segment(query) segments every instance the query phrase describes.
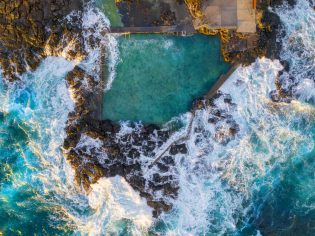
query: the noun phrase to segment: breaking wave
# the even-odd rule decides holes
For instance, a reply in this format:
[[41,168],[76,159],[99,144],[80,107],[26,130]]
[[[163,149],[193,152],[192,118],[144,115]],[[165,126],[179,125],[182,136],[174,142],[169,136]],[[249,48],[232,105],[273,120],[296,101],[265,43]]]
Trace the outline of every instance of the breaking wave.
[[[229,235],[240,234],[245,235],[296,234],[311,235],[315,231],[307,224],[313,216],[311,200],[314,177],[310,174],[303,175],[305,181],[295,181],[301,171],[301,165],[307,168],[306,173],[313,172],[315,167],[312,163],[314,156],[315,107],[314,107],[315,53],[314,49],[315,39],[314,11],[307,1],[299,0],[294,8],[284,6],[276,10],[285,26],[286,36],[282,39],[284,47],[280,59],[289,61],[290,69],[282,75],[282,80],[287,79],[287,87],[298,100],[294,100],[290,103],[279,103],[273,102],[270,95],[275,90],[278,73],[283,69],[279,62],[266,59],[259,59],[249,67],[240,67],[220,89],[220,96],[213,101],[214,106],[198,111],[193,121],[192,133],[186,144],[189,150],[187,155],[179,155],[175,157],[179,176],[180,190],[172,214],[165,214],[160,220],[166,229],[162,233],[169,235]],[[238,125],[239,131],[237,135],[226,143],[219,139],[230,134],[230,124],[224,120],[230,116]],[[297,198],[291,197],[299,191],[303,192]],[[290,168],[298,172],[290,175]],[[283,190],[289,185],[293,189]],[[305,184],[305,188],[299,186]],[[301,213],[301,208],[305,213]]]
[[308,1],[304,0],[298,0],[296,5],[293,9],[287,6],[283,6],[275,11],[280,17],[285,29],[285,37],[281,38],[283,45],[283,49],[281,53],[281,59],[287,61],[290,67],[288,73],[284,73],[281,77],[282,83],[284,88],[292,90],[293,95],[301,100],[315,102],[315,98],[314,94],[315,88],[315,61],[314,57],[315,53],[315,36],[314,32],[315,26],[315,15],[313,7],[315,3],[313,0]]
[[[270,176],[260,184],[259,179],[265,178],[281,165],[291,162],[291,158],[299,159],[314,150],[315,108],[309,104],[298,101],[293,101],[289,104],[285,103],[274,103],[271,99],[269,93],[275,89],[275,80],[278,73],[282,68],[279,62],[274,62],[268,59],[260,59],[249,67],[239,68],[220,89],[222,95],[214,101],[215,106],[198,112],[193,122],[192,133],[186,144],[189,150],[187,155],[179,155],[175,157],[179,175],[180,190],[179,195],[175,202],[175,209],[173,213],[164,215],[162,219],[170,230],[164,233],[171,235],[205,235],[209,233],[217,235],[224,235],[238,232],[241,226],[245,228],[249,210],[256,207],[252,201],[254,194],[266,185],[279,181],[278,176]],[[223,145],[218,136],[219,127],[227,128],[227,136],[230,126],[221,118],[227,115],[232,116],[234,121],[239,125],[239,132],[235,139]],[[220,119],[216,124],[212,124],[213,116],[213,109],[220,110]],[[227,103],[226,96],[228,94],[233,103]]]
[[[19,82],[9,85],[0,78],[0,150],[3,154],[0,158],[0,229],[6,234],[45,232],[68,235],[146,235],[150,233],[164,235],[226,235],[315,234],[308,219],[314,219],[313,206],[315,140],[314,73],[315,18],[314,11],[306,0],[299,0],[293,9],[282,7],[276,10],[285,26],[286,35],[283,39],[284,48],[280,58],[289,62],[290,70],[281,76],[282,86],[291,90],[296,98],[289,103],[273,102],[269,95],[276,89],[275,82],[279,73],[283,68],[279,62],[266,59],[259,59],[249,67],[240,67],[220,89],[218,96],[205,109],[197,110],[194,117],[189,113],[183,116],[183,123],[188,124],[187,120],[192,119],[191,132],[185,142],[188,150],[187,154],[175,154],[174,158],[179,189],[178,197],[173,200],[173,211],[163,214],[157,219],[152,219],[152,210],[134,189],[121,177],[103,178],[93,185],[90,193],[84,193],[79,187],[74,185],[74,172],[65,160],[62,148],[68,114],[75,108],[64,77],[78,64],[55,57],[46,58],[35,72],[26,73]],[[101,44],[85,44],[90,55],[78,65],[93,75],[98,75],[102,65],[99,61],[103,45],[108,53],[109,73],[106,89],[110,89],[115,76],[115,69],[119,56],[115,37],[105,33],[110,24],[105,16],[95,8],[87,7],[83,17],[83,27],[86,39],[93,35],[94,39],[100,40]],[[83,135],[78,145],[88,148],[101,149],[100,141]],[[173,139],[185,135],[187,126],[173,135]],[[130,127],[122,126],[121,132],[130,132]]]
[[[47,207],[46,211],[48,224],[41,230],[32,228],[32,217],[21,224],[10,215],[10,222],[0,220],[0,226],[4,233],[16,233],[20,230],[27,234],[28,231],[22,228],[30,228],[29,233],[45,230],[53,230],[58,233],[70,231],[79,232],[89,235],[102,235],[106,232],[118,233],[123,228],[118,225],[124,225],[135,232],[149,226],[152,221],[152,211],[132,188],[120,177],[108,179],[102,179],[92,186],[92,190],[89,194],[85,194],[74,185],[74,172],[64,158],[62,148],[64,138],[66,134],[64,130],[69,113],[74,109],[74,104],[71,98],[64,78],[68,72],[74,68],[75,64],[62,58],[50,57],[43,61],[41,65],[35,72],[24,75],[21,81],[9,86],[1,79],[1,116],[0,149],[7,152],[1,160],[9,164],[5,167],[9,173],[0,189],[0,198],[2,203],[0,209],[1,215],[5,215],[6,207],[18,198],[26,194],[24,188],[32,189],[34,204],[30,206],[22,201],[21,205],[11,209],[11,214],[23,214],[17,220],[21,217],[27,219],[28,207],[34,212],[40,211],[42,207]],[[97,140],[85,140],[85,145],[97,146]],[[13,138],[14,142],[12,149],[7,150],[6,144]],[[15,152],[19,153],[23,161],[13,158]],[[15,231],[11,232],[8,225],[16,224]],[[44,220],[39,218],[37,222],[43,221],[46,225]]]

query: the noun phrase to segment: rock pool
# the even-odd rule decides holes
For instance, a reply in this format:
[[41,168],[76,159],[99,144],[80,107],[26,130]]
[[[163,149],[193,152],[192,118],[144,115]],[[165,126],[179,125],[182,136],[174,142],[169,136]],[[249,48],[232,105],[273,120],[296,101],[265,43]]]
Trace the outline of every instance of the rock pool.
[[206,93],[222,74],[226,73],[231,66],[223,61],[220,51],[220,43],[218,37],[210,37],[199,35],[181,37],[183,36],[163,35],[136,34],[127,37],[121,36],[118,39],[119,45],[120,61],[117,66],[117,74],[110,90],[106,92],[103,99],[102,112],[102,118],[117,121],[125,120],[138,121],[149,123],[161,124],[168,121],[172,118],[186,112],[190,109],[193,100],[202,96]]

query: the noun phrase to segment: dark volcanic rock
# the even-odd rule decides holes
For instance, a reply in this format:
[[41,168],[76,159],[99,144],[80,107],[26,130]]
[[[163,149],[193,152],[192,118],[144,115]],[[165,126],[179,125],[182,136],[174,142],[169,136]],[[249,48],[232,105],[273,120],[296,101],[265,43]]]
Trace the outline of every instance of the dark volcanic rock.
[[[258,57],[267,57],[271,59],[279,59],[280,52],[282,47],[281,41],[277,40],[278,36],[285,33],[283,30],[281,21],[278,15],[270,10],[285,4],[292,8],[296,4],[296,0],[282,0],[264,1],[257,1],[256,19],[258,23],[256,28],[257,32],[255,33],[239,33],[235,30],[219,30],[217,33],[221,36],[222,49],[223,55],[226,61],[233,63],[240,63],[246,65],[253,63]],[[205,32],[200,31],[207,34],[207,29]],[[210,33],[212,36],[215,32]]]
[[[174,162],[170,159],[166,157],[156,163],[157,171],[165,173],[161,176],[157,176],[155,171],[150,176],[152,177],[144,177],[149,164],[142,156],[153,159],[155,156],[155,150],[161,146],[170,136],[170,132],[155,125],[142,125],[130,122],[131,132],[121,132],[122,127],[118,124],[107,120],[98,120],[93,111],[97,110],[94,104],[99,104],[103,94],[104,86],[101,81],[97,82],[90,76],[85,73],[84,70],[77,66],[67,75],[66,79],[71,90],[76,103],[75,111],[69,115],[67,127],[67,137],[64,142],[64,147],[67,158],[75,170],[75,178],[78,184],[88,191],[90,190],[90,185],[96,182],[100,177],[111,177],[119,175],[125,178],[128,183],[144,197],[147,199],[148,205],[154,208],[154,215],[156,216],[162,212],[171,209],[171,204],[163,199],[156,198],[157,193],[162,191],[164,195],[174,199],[177,196],[178,184],[173,177],[171,171],[174,166]],[[82,86],[81,81],[95,81]],[[184,147],[180,146],[180,152],[184,152]]]
[[171,26],[176,27],[178,31],[184,31],[188,33],[195,33],[192,22],[191,17],[188,10],[185,5],[184,1],[180,0],[173,1],[165,0],[144,0],[140,1],[136,0],[121,0],[115,2],[119,10],[121,16],[121,20],[124,27],[154,27],[156,31],[160,31],[155,27],[167,26]]
[[[122,16],[122,21],[125,27],[137,27],[164,26],[168,26],[175,25],[176,20],[175,13],[171,10],[169,5],[161,1],[155,3],[151,1],[142,1],[140,5],[139,2],[135,0],[124,0],[117,3],[119,11]],[[155,6],[159,3],[159,7]]]
[[296,3],[296,0],[275,0],[271,1],[259,1],[258,8],[263,11],[263,15],[261,21],[263,28],[258,27],[259,41],[258,45],[265,50],[265,56],[271,59],[280,59],[280,52],[282,48],[281,41],[277,40],[277,37],[281,36],[283,37],[285,33],[283,29],[282,23],[279,16],[275,13],[269,10],[268,8],[275,8],[281,6],[285,4],[291,7],[294,7]]
[[[5,77],[10,80],[14,80],[28,68],[35,69],[40,62],[41,58],[48,56],[47,54],[54,53],[48,50],[47,43],[52,48],[61,43],[62,36],[72,37],[79,34],[73,29],[67,31],[67,25],[61,20],[73,10],[80,10],[82,6],[81,0],[0,0],[0,63]],[[82,51],[76,50],[70,58],[74,58]]]
[[[185,155],[188,151],[185,143],[171,145],[167,155],[155,160],[157,151],[170,137],[172,131],[153,125],[145,125],[134,123],[127,125],[133,129],[124,130],[123,126],[108,120],[98,120],[98,112],[104,89],[104,80],[97,80],[77,65],[66,77],[67,83],[71,91],[72,97],[75,101],[75,110],[69,114],[66,130],[67,134],[63,147],[68,160],[75,170],[75,177],[77,184],[89,192],[91,184],[95,183],[102,177],[109,177],[120,175],[147,200],[148,205],[154,208],[154,216],[158,216],[163,211],[168,211],[173,207],[169,200],[177,197],[179,186],[176,176],[176,168],[175,161],[173,156],[177,154]],[[86,52],[84,52],[80,12],[72,22],[68,22],[63,19],[71,12],[83,9],[81,0],[0,0],[0,64],[5,76],[9,80],[17,79],[28,68],[35,69],[43,58],[60,53],[70,41],[74,43],[73,47],[67,52],[67,59],[83,58]],[[210,108],[208,119],[209,124],[214,126],[213,134],[201,127],[196,126],[193,131],[196,135],[195,144],[201,146],[203,140],[208,140],[212,134],[214,142],[225,145],[236,137],[239,127],[228,113],[234,105],[230,96],[225,94],[217,93],[215,97],[209,101],[199,100],[194,102],[192,111]],[[260,8],[265,10],[262,20],[264,27],[258,31],[259,36],[258,47],[240,54],[242,43],[233,31],[230,36],[236,37],[231,47],[227,49],[230,58],[240,60],[244,63],[249,63],[256,59],[257,55],[262,51],[270,58],[278,58],[281,46],[276,40],[276,36],[281,30],[279,17],[267,10],[267,5],[262,1]],[[161,3],[161,7],[154,16],[145,10],[153,8],[149,0],[140,6],[136,0],[130,0],[120,3],[120,10],[130,13],[132,17],[122,19],[125,25],[135,26],[138,19],[136,15],[140,9],[144,10],[142,14],[148,16],[146,23],[149,26],[173,25],[177,14],[167,5]],[[92,47],[100,47],[103,53],[99,64],[103,66],[106,54],[98,38],[91,37],[85,43]],[[228,109],[217,108],[214,103],[214,99],[222,98]],[[269,95],[275,100],[280,100],[279,93],[273,93]],[[202,149],[206,155],[211,149],[210,144]],[[274,6],[284,1],[273,1]],[[290,0],[291,5],[296,1]],[[105,77],[104,72],[100,75]]]
[[169,152],[171,155],[175,155],[179,153],[184,154],[188,153],[187,152],[187,148],[185,144],[180,144],[178,145],[172,145]]

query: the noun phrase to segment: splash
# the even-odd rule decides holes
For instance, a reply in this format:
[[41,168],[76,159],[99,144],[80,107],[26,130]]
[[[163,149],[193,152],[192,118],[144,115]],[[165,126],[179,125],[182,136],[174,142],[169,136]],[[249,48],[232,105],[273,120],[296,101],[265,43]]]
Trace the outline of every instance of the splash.
[[[69,113],[74,110],[74,104],[64,78],[78,63],[55,57],[48,57],[35,72],[25,74],[20,81],[10,85],[0,79],[0,149],[1,153],[0,178],[0,231],[9,235],[49,232],[59,235],[107,235],[145,235],[151,232],[163,235],[265,235],[297,232],[297,234],[315,232],[309,225],[313,209],[315,128],[314,87],[314,13],[306,1],[300,0],[294,9],[282,8],[276,9],[284,23],[287,34],[283,39],[284,47],[281,58],[290,61],[290,71],[282,75],[283,85],[292,90],[296,98],[290,103],[275,103],[269,96],[275,88],[278,72],[283,69],[279,62],[261,58],[248,67],[240,67],[222,87],[218,97],[211,102],[211,106],[198,110],[194,116],[188,113],[183,118],[183,123],[188,124],[187,119],[192,119],[192,130],[188,133],[185,127],[170,137],[169,141],[189,135],[185,142],[189,153],[174,155],[176,180],[181,188],[176,199],[171,199],[174,211],[160,215],[160,219],[152,220],[152,211],[141,197],[121,177],[103,178],[93,185],[90,194],[84,193],[74,185],[74,174],[63,155],[62,145],[65,137],[64,130]],[[101,39],[100,44],[86,44],[87,58],[78,65],[94,76],[99,73],[99,59],[102,52],[100,45],[104,45],[109,52],[110,76],[106,86],[109,90],[115,75],[115,66],[118,60],[115,38],[105,34],[110,24],[98,10],[88,7],[83,18],[85,38]],[[106,157],[100,140],[82,135],[79,144],[88,151],[96,149]],[[120,135],[130,132],[135,129],[123,123]],[[145,162],[152,159],[143,155],[143,170],[149,166]],[[166,145],[161,147],[162,154]],[[147,170],[147,179],[151,176]],[[99,27],[106,31],[98,31]],[[291,18],[297,19],[292,23]]]
[[[119,62],[119,53],[117,41],[114,34],[108,34],[110,23],[106,17],[99,9],[94,6],[94,1],[92,1],[85,6],[85,10],[83,13],[82,22],[83,33],[85,45],[85,51],[88,52],[88,56],[85,61],[79,65],[87,72],[91,74],[94,78],[100,80],[99,76],[102,75],[101,70],[103,70],[104,65],[104,61],[100,60],[106,53],[107,69],[108,73],[106,77],[107,79],[105,89],[105,91],[109,90],[115,78],[116,74],[116,67]],[[93,39],[92,44],[90,41],[91,37]]]
[[216,109],[228,112],[240,127],[240,131],[236,138],[224,145],[217,139],[216,134],[221,121],[214,125],[208,122],[213,117],[212,112],[213,108],[199,111],[193,122],[193,131],[187,144],[189,152],[186,157],[180,155],[175,157],[179,174],[180,191],[178,198],[175,202],[175,209],[172,215],[165,215],[162,219],[170,230],[165,233],[171,235],[203,235],[210,232],[220,236],[237,232],[242,219],[247,217],[247,211],[251,206],[250,202],[254,189],[261,187],[254,182],[261,177],[268,175],[275,166],[285,163],[293,156],[299,156],[312,152],[315,144],[313,139],[315,111],[313,106],[295,100],[290,104],[281,103],[277,105],[271,101],[269,94],[275,87],[274,82],[278,73],[282,68],[279,62],[274,62],[267,59],[261,59],[249,67],[238,69],[221,88],[222,94],[229,94],[236,106],[226,103],[223,96],[215,100]]
[[[309,233],[314,232],[300,221],[296,226],[289,228],[292,223],[290,213],[285,213],[287,218],[281,218],[288,223],[284,226],[281,220],[274,219],[274,223],[267,221],[272,217],[279,219],[280,215],[286,212],[280,202],[269,207],[264,201],[274,203],[281,197],[271,193],[278,190],[282,177],[292,178],[287,174],[288,168],[297,168],[294,163],[309,162],[315,146],[314,131],[315,108],[312,104],[314,90],[314,31],[314,12],[307,2],[300,0],[295,8],[291,9],[284,7],[277,9],[282,21],[285,22],[286,37],[282,39],[284,44],[282,59],[290,60],[290,72],[283,75],[282,79],[291,77],[289,82],[294,82],[293,93],[299,100],[294,100],[290,103],[276,103],[271,100],[270,95],[276,88],[275,84],[278,74],[283,68],[279,62],[266,59],[260,59],[248,67],[240,67],[220,89],[220,96],[213,101],[214,105],[206,109],[197,112],[193,122],[193,131],[187,144],[189,152],[186,156],[182,155],[175,156],[176,164],[179,174],[180,192],[176,201],[174,211],[161,217],[161,223],[164,227],[162,232],[167,235],[226,235],[235,234],[250,235],[271,234],[283,232],[300,232],[298,228],[304,228]],[[292,200],[292,204],[305,204],[303,208],[307,212],[313,208],[309,203],[310,193],[308,189],[313,178],[309,176],[304,180],[307,188],[301,189],[304,197],[299,196],[299,200]],[[225,131],[231,129],[228,124],[234,121],[239,125],[239,131],[237,135],[226,142],[222,142],[229,133]],[[282,193],[289,199],[292,192]],[[267,212],[277,212],[277,215],[270,216]],[[307,165],[310,172],[315,168],[311,165]],[[292,207],[295,213],[299,211],[299,207]],[[226,117],[231,117],[229,123],[225,121]],[[296,213],[303,219],[307,214],[303,215]],[[292,18],[298,19],[292,23]]]
[[[288,73],[284,73],[281,78],[282,82],[282,86],[286,89],[291,89],[294,96],[305,101],[315,101],[314,93],[315,87],[314,88],[315,74],[315,61],[314,57],[315,53],[315,36],[314,32],[315,26],[315,13],[311,5],[315,5],[314,1],[297,0],[297,5],[293,9],[287,6],[283,6],[280,8],[275,10],[284,25],[285,33],[285,37],[281,38],[283,45],[283,49],[281,53],[281,59],[286,60],[289,64],[290,68]],[[296,19],[293,22],[292,19]]]
[[[22,203],[16,210],[22,218],[15,218],[13,214],[5,220],[1,221],[0,226],[5,234],[15,234],[19,231],[29,235],[35,232],[51,231],[57,234],[67,234],[71,232],[76,232],[89,235],[103,235],[104,231],[116,233],[128,228],[133,232],[140,232],[151,224],[152,218],[151,211],[139,196],[122,178],[102,179],[96,184],[92,186],[93,190],[88,194],[84,193],[74,185],[74,172],[65,159],[61,148],[66,134],[64,129],[66,124],[69,112],[74,111],[74,104],[71,98],[64,78],[68,72],[72,70],[76,64],[68,61],[63,58],[47,57],[35,72],[24,75],[21,81],[9,86],[1,79],[1,110],[0,114],[1,124],[10,123],[6,126],[0,126],[0,150],[6,150],[6,155],[2,157],[6,159],[7,165],[1,167],[0,179],[3,184],[2,171],[6,172],[5,184],[0,186],[1,212],[6,209],[8,204],[12,204],[8,199]],[[29,206],[23,201],[22,195],[27,193],[24,188],[29,188],[32,193],[33,204]],[[81,145],[97,147],[97,140],[82,140]],[[7,149],[6,146],[12,137],[16,139],[12,149]],[[29,212],[38,212],[38,218],[34,219],[28,216]],[[22,163],[13,157],[15,152],[21,156]],[[33,227],[44,227],[41,229],[32,228],[32,220],[39,222]],[[10,229],[9,224],[17,226]],[[100,222],[105,226],[100,228]],[[15,151],[14,146],[18,147]]]
[[[142,235],[152,223],[152,210],[146,205],[146,201],[139,196],[122,177],[115,176],[117,177],[105,179],[107,178],[100,179],[96,184],[92,185],[92,191],[88,196],[88,202],[94,214],[85,219],[80,219],[80,222],[76,221],[79,226],[78,228],[81,233],[86,233],[89,235],[100,235],[111,234],[118,235],[126,232],[126,228],[130,228],[128,233],[132,235]],[[137,225],[137,228],[133,227],[133,224]]]

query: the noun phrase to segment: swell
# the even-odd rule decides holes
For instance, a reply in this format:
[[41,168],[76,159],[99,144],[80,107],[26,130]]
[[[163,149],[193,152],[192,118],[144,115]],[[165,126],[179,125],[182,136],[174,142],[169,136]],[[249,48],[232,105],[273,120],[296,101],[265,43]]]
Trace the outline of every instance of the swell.
[[[155,209],[154,216],[164,215],[163,211],[169,211],[175,206],[172,213],[166,215],[175,224],[167,227],[175,227],[175,233],[192,233],[201,234],[208,231],[222,234],[233,231],[238,225],[243,213],[242,204],[250,199],[250,190],[255,178],[247,173],[242,173],[241,169],[248,165],[253,165],[257,175],[264,173],[259,169],[261,164],[235,157],[231,158],[231,153],[224,151],[236,149],[242,142],[248,150],[239,150],[253,156],[252,146],[248,141],[257,137],[253,133],[258,132],[255,127],[255,122],[259,123],[258,114],[274,123],[284,127],[289,124],[279,123],[277,115],[270,117],[269,112],[279,112],[276,107],[287,106],[281,102],[290,102],[293,98],[289,91],[285,92],[277,74],[284,68],[278,63],[262,58],[247,68],[240,68],[234,77],[234,84],[229,83],[229,89],[221,90],[214,99],[197,101],[196,117],[192,116],[191,120],[182,120],[186,126],[178,132],[166,128],[129,122],[121,124],[96,120],[83,107],[74,120],[73,126],[69,126],[67,139],[65,143],[68,158],[76,171],[76,180],[83,185],[85,189],[89,191],[90,185],[97,182],[100,177],[104,176],[109,177],[117,175],[123,176],[131,186],[147,199],[148,204]],[[192,131],[187,141],[183,140],[177,143],[175,137],[189,127]],[[86,145],[82,145],[82,137],[90,137],[102,145],[95,148]],[[263,133],[258,135],[264,142],[257,138],[261,146],[272,136]],[[68,76],[68,81],[81,81],[85,74]],[[82,104],[94,104],[87,94],[82,97]],[[237,173],[231,180],[227,181],[227,169]],[[188,213],[205,221],[202,222],[189,220]],[[205,200],[196,202],[190,198],[199,191],[199,199]],[[225,206],[222,215],[216,212],[222,202]],[[273,34],[283,38],[280,27]],[[243,91],[245,101],[236,101]],[[221,194],[220,203],[212,198]],[[215,186],[211,191],[203,188],[209,185]],[[256,87],[257,91],[253,89],[246,91],[246,86]],[[167,143],[172,143],[171,147],[164,152]],[[265,132],[272,134],[272,128],[268,127]],[[218,214],[218,219],[212,218],[211,214]],[[254,84],[261,83],[268,87],[262,87]],[[238,94],[232,98],[232,91]],[[242,180],[238,181],[236,176],[241,176]],[[219,228],[223,221],[225,228]],[[264,129],[265,124],[261,124],[260,129]],[[267,145],[269,151],[274,148]],[[214,158],[214,164],[208,161]],[[196,208],[197,203],[204,204]],[[270,159],[274,160],[275,156],[271,155]],[[184,205],[188,210],[183,212]],[[262,112],[256,108],[261,106]],[[243,110],[250,111],[243,114]],[[187,159],[193,161],[185,163]],[[238,184],[235,188],[232,183]],[[242,83],[245,87],[237,85]],[[290,6],[291,10],[297,9]],[[283,41],[283,46],[288,42]],[[283,57],[282,63],[286,64]],[[259,96],[254,96],[255,91]],[[78,94],[84,94],[84,90]],[[233,216],[240,214],[237,218]],[[263,100],[260,104],[259,99]]]
[[[279,80],[282,89],[295,98],[303,100],[307,102],[314,102],[314,83],[315,77],[314,70],[315,72],[314,58],[315,50],[314,46],[315,36],[313,32],[315,27],[314,11],[311,11],[315,4],[314,1],[297,1],[298,7],[292,9],[286,5],[274,11],[280,16],[280,18],[285,28],[285,36],[280,39],[282,41],[283,47],[281,51],[280,58],[287,67],[286,71],[281,75]],[[290,19],[295,19],[295,21],[289,24]]]

